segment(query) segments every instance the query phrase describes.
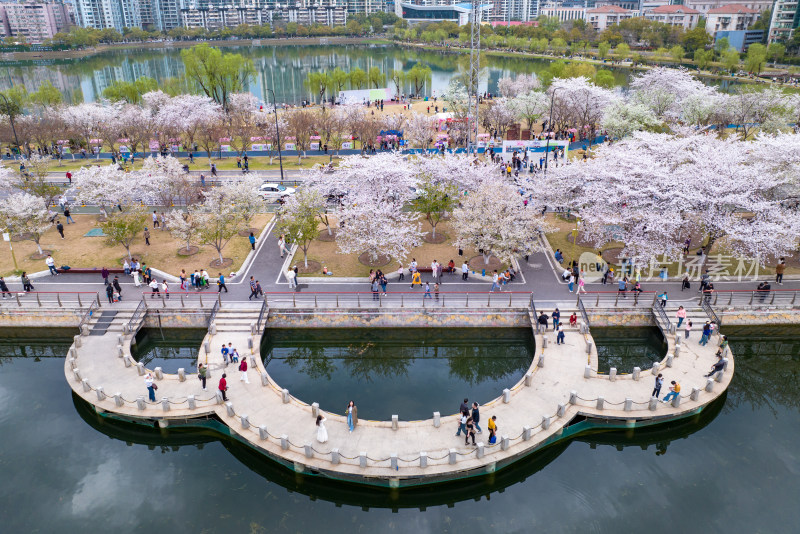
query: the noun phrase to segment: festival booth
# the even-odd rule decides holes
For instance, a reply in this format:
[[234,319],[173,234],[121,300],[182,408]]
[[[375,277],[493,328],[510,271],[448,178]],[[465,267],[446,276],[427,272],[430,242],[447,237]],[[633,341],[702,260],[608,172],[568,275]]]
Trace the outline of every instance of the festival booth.
[[[564,157],[567,158],[570,142],[567,140],[548,140],[540,140],[504,140],[502,144],[502,150],[501,154],[504,162],[510,162],[514,153],[517,152],[521,158],[526,149],[528,153],[544,153],[547,149],[550,153],[557,149],[563,149]],[[537,157],[541,157],[541,154],[537,154]]]

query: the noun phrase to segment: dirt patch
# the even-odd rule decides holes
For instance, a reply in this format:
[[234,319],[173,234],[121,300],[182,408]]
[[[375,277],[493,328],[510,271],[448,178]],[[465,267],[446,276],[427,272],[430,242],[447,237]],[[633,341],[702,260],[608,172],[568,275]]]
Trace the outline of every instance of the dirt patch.
[[390,256],[383,255],[379,255],[374,261],[369,253],[363,253],[358,256],[358,261],[363,265],[370,267],[383,267],[389,264],[391,260]]
[[610,248],[602,252],[601,256],[605,262],[614,265],[620,265],[622,257],[621,254],[624,248],[618,248]]
[[39,253],[38,250],[34,253],[29,256],[28,257],[32,260],[42,260],[46,258],[53,253],[51,252],[53,251],[43,249],[42,253]]
[[199,253],[200,251],[199,247],[191,245],[188,248],[184,246],[177,250],[177,256],[187,257],[195,255]]
[[322,242],[334,242],[336,238],[337,234],[337,230],[335,228],[331,228],[331,233],[329,234],[326,228],[323,228],[316,239]]
[[436,233],[435,235],[430,232],[428,232],[423,235],[423,240],[427,243],[436,244],[440,244],[448,241],[449,237],[441,232]]
[[239,231],[238,234],[241,237],[249,237],[250,233],[253,233],[257,237],[259,233],[259,229],[251,227],[250,229],[244,229]]
[[468,262],[468,267],[473,271],[481,273],[485,268],[487,275],[491,273],[495,270],[501,271],[506,269],[507,265],[501,262],[498,258],[491,256],[488,263],[485,263],[483,255],[478,255],[471,258]]
[[[587,239],[584,233],[580,232],[579,233],[577,242],[578,246],[588,248],[594,248],[596,244],[592,241]],[[572,235],[572,232],[568,232],[565,238],[567,242],[571,243],[575,242]]]
[[309,260],[307,267],[303,261],[300,261],[297,265],[298,270],[298,274],[305,274],[322,273],[322,265],[318,262]]
[[217,259],[213,260],[208,265],[213,268],[225,268],[229,267],[234,264],[232,258],[223,258],[221,262],[218,257]]

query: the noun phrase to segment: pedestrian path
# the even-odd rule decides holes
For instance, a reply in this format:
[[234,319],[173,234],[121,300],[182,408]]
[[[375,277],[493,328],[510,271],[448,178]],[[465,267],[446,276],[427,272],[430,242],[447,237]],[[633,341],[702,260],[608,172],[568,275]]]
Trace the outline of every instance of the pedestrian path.
[[[728,354],[726,370],[713,380],[705,377],[715,360],[716,343],[700,346],[696,338],[678,341],[670,337],[667,357],[650,369],[639,370],[638,374],[609,376],[597,374],[597,352],[590,334],[573,329],[566,332],[565,343],[557,346],[552,332],[536,335],[537,352],[525,377],[518,384],[509,384],[496,399],[482,406],[483,418],[497,416],[498,442],[489,444],[485,423],[475,445],[465,445],[463,436],[456,437],[457,416],[451,413],[435,414],[423,421],[359,421],[354,433],[349,433],[343,413],[320,412],[313,399],[297,399],[267,374],[259,353],[263,304],[252,302],[223,303],[198,352],[198,360],[210,369],[206,391],[194,374],[167,374],[158,369],[146,369],[131,359],[131,334],[122,334],[132,317],[127,313],[109,323],[105,334],[77,336],[65,362],[65,375],[74,392],[97,409],[120,418],[168,426],[191,424],[192,420],[214,416],[226,424],[231,434],[258,450],[298,471],[312,471],[334,478],[394,486],[402,486],[449,479],[495,470],[569,434],[570,424],[578,417],[630,428],[694,415],[718,398],[729,385],[733,372],[733,358]],[[663,372],[667,384],[674,379],[684,387],[677,401],[667,405],[652,399],[654,373]],[[221,347],[230,343],[248,361],[247,382],[241,380],[237,364],[224,364]],[[327,443],[315,442],[317,413],[326,415],[329,438]],[[155,402],[149,401],[144,379],[152,371],[157,387]],[[227,374],[227,401],[216,390],[222,372]],[[94,330],[102,315],[85,330]],[[454,399],[454,413],[460,399]]]

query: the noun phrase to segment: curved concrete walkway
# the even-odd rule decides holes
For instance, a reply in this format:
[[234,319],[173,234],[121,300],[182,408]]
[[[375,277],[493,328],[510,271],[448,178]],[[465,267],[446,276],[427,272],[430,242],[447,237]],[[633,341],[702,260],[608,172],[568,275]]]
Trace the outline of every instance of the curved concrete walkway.
[[[716,337],[705,347],[699,346],[699,332],[680,344],[679,354],[675,356],[675,339],[669,339],[667,357],[655,367],[666,378],[662,396],[667,393],[670,380],[677,380],[682,386],[680,401],[674,405],[651,401],[653,370],[643,370],[637,380],[632,374],[614,378],[597,373],[597,354],[590,335],[568,330],[564,345],[556,345],[551,331],[544,349],[542,334],[536,334],[537,354],[526,376],[517,384],[510,384],[504,395],[482,406],[482,434],[477,435],[479,446],[464,446],[463,437],[455,437],[457,414],[420,421],[360,421],[354,433],[349,434],[343,414],[326,413],[329,442],[317,443],[313,399],[297,400],[266,374],[259,351],[261,336],[236,327],[207,335],[198,355],[208,364],[212,375],[204,392],[195,375],[164,375],[157,382],[157,403],[148,402],[142,367],[130,357],[131,337],[110,330],[103,335],[77,336],[65,362],[65,375],[76,394],[102,411],[127,419],[157,422],[162,426],[191,423],[191,419],[215,416],[229,426],[231,434],[297,471],[311,471],[335,478],[393,486],[404,486],[493,471],[560,438],[566,426],[577,416],[616,422],[631,428],[691,416],[719,397],[729,385],[733,372],[733,357],[728,353],[728,369],[713,382],[704,377],[715,361]],[[240,381],[236,364],[224,366],[219,348],[229,342],[250,359],[249,384]],[[234,308],[244,325],[257,320],[261,305],[246,303],[224,303],[226,309]],[[222,371],[227,372],[229,402],[225,403],[215,394]],[[498,443],[489,446],[486,424],[491,415],[497,417]]]

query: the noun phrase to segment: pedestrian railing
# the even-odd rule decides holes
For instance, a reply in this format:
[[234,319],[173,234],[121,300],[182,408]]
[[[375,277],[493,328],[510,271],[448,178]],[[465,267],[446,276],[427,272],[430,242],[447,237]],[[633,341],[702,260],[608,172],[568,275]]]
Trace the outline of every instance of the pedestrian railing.
[[740,290],[718,291],[714,290],[705,293],[698,297],[698,304],[702,305],[703,301],[707,302],[712,306],[722,306],[743,307],[748,306],[759,307],[768,306],[789,307],[800,306],[800,301],[798,301],[798,291],[789,289],[770,289],[766,290]]
[[219,310],[220,305],[220,301],[218,300],[216,301],[215,301],[210,313],[207,321],[206,328],[209,329],[214,321]]
[[591,327],[590,326],[590,323],[589,318],[582,300],[579,296],[578,299],[578,308],[580,312],[583,321],[587,328]]
[[78,326],[79,333],[83,333],[83,326],[86,325],[93,316],[94,312],[100,307],[99,300],[93,300],[89,308],[83,316]]
[[139,303],[136,309],[130,319],[124,330],[125,333],[131,334],[132,337],[135,337],[137,331],[147,310],[147,306],[146,302],[143,298]]
[[707,315],[711,321],[715,322],[718,326],[721,326],[721,319],[716,313],[713,309],[710,303],[703,298],[701,301],[701,306],[704,311]]
[[0,304],[10,305],[18,307],[35,307],[84,308],[95,302],[99,308],[101,304],[99,293],[95,292],[57,292],[35,291],[26,292],[22,291],[10,291],[3,294],[6,298],[0,301]]
[[652,304],[653,315],[657,326],[660,328],[665,339],[672,333],[672,325],[663,307],[656,297]]
[[265,304],[271,308],[302,308],[325,309],[348,308],[397,308],[466,308],[470,309],[503,308],[519,308],[528,309],[531,305],[531,293],[506,291],[492,292],[436,292],[431,288],[429,294],[422,290],[418,291],[377,293],[371,292],[271,292],[265,294]]
[[578,304],[583,303],[583,307],[596,307],[600,308],[617,307],[648,307],[655,292],[651,291],[608,291],[586,292],[578,296]]
[[256,330],[258,334],[263,333],[268,315],[268,308],[266,298],[262,301],[262,305],[256,325]]

